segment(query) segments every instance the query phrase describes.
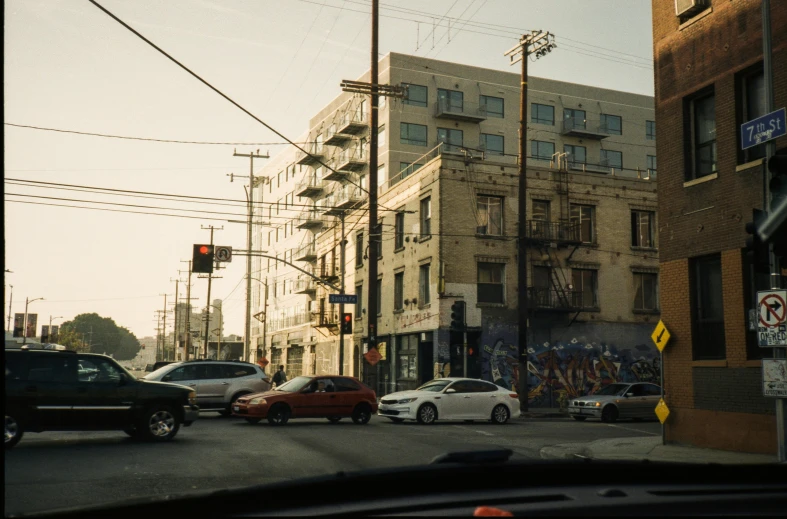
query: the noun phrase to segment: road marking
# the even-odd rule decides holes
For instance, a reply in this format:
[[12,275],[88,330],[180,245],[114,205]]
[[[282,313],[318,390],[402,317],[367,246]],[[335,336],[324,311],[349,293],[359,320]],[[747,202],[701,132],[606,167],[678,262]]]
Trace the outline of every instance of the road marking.
[[662,433],[655,433],[638,429],[612,424],[606,424],[610,427],[614,427],[628,430],[647,434],[654,435],[659,435]]
[[494,434],[479,430],[473,430],[463,426],[457,425],[453,426],[464,430],[469,430],[488,436],[494,436]]

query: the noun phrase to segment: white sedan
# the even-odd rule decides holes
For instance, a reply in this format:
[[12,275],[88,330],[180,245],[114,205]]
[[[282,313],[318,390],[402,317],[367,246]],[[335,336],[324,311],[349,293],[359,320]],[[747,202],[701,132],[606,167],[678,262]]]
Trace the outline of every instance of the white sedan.
[[402,422],[406,420],[415,420],[423,424],[430,424],[438,420],[489,420],[497,424],[505,424],[511,417],[516,418],[520,416],[518,395],[512,391],[483,380],[464,378],[443,378],[432,380],[415,390],[392,393],[381,399],[378,408],[378,415],[388,418],[395,422]]

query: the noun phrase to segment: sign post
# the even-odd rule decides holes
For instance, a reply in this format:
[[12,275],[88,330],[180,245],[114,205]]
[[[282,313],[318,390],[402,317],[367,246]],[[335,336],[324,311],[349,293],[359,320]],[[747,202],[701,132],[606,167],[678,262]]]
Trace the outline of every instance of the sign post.
[[660,352],[659,366],[661,395],[660,400],[654,411],[662,425],[662,444],[666,445],[665,436],[665,423],[669,415],[670,411],[664,399],[664,370],[663,351],[670,339],[671,335],[665,324],[660,320],[653,332],[651,338]]

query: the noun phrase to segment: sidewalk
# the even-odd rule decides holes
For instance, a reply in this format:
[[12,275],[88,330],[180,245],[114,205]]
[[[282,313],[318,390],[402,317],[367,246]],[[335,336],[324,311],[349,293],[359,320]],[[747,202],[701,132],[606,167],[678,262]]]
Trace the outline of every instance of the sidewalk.
[[567,412],[563,412],[558,408],[529,408],[527,412],[522,412],[520,418],[524,419],[529,418],[568,418]]
[[590,442],[561,444],[542,448],[540,454],[542,459],[561,459],[584,458],[603,460],[645,460],[667,462],[735,464],[754,464],[777,463],[777,455],[755,454],[708,449],[690,446],[668,445],[662,445],[661,437],[635,437],[631,438],[604,439]]

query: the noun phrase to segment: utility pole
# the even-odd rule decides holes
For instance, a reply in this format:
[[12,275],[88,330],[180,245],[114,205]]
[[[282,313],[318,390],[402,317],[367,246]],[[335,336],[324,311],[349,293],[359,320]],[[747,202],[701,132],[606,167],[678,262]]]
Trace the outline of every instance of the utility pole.
[[159,294],[160,296],[163,295],[164,299],[164,305],[162,313],[162,351],[164,359],[162,360],[167,360],[168,358],[166,346],[166,325],[167,303],[167,294]]
[[[770,12],[771,14],[770,0],[762,0],[763,62],[765,94],[765,113],[772,113],[775,109],[773,78],[772,45]],[[787,438],[785,433],[787,416],[787,411],[786,407],[787,399],[780,398],[775,400],[777,433],[777,457],[779,462],[787,462]],[[773,207],[769,185],[770,181],[770,176],[767,165],[771,157],[775,155],[775,140],[766,143],[766,157],[762,165],[763,169],[763,207],[768,214],[773,214]],[[781,288],[781,281],[780,266],[776,259],[772,241],[768,244],[771,288],[776,289]],[[773,358],[784,359],[787,355],[787,348],[781,347],[773,347]]]
[[520,118],[519,139],[519,174],[518,205],[519,213],[517,247],[518,302],[517,306],[518,316],[518,392],[521,411],[528,411],[527,350],[527,340],[529,317],[527,282],[527,188],[526,169],[527,147],[527,91],[528,71],[527,66],[531,53],[535,53],[538,59],[554,47],[554,37],[549,32],[531,31],[531,33],[522,36],[518,45],[508,51],[503,55],[510,55],[511,65],[521,62]]
[[9,285],[10,287],[10,297],[8,313],[7,318],[7,331],[11,332],[10,331],[10,324],[12,312],[13,290],[13,285]]
[[[208,286],[207,291],[206,312],[205,337],[203,352],[203,358],[207,359],[208,355],[209,324],[210,322],[210,298],[212,277],[212,273],[208,273]],[[214,231],[216,228],[212,225],[205,227],[201,227],[203,230],[210,229],[210,245],[213,246]],[[223,230],[223,225],[222,227],[217,230]]]
[[[156,329],[157,333],[156,354],[156,361],[162,360],[163,344],[161,329],[161,310],[155,311],[156,315]],[[83,343],[84,341],[84,333],[83,335]]]
[[[340,247],[340,293],[345,294],[345,249],[346,245],[345,228],[345,214],[343,211],[340,215],[341,224]],[[340,323],[339,350],[339,375],[343,375],[344,357],[345,342],[344,341],[344,331],[343,320]],[[344,305],[343,301],[340,305],[340,319],[343,319],[344,314]]]
[[[269,154],[260,155],[258,148],[256,156],[254,153],[244,154],[239,154],[235,151],[232,156],[248,157],[250,159],[249,184],[249,188],[247,192],[248,217],[247,228],[247,250],[252,251],[253,212],[255,180],[254,178],[253,163],[255,158],[269,158]],[[247,255],[246,276],[247,280],[246,287],[246,304],[245,327],[244,354],[244,361],[250,360],[251,335],[251,306],[252,296],[251,279],[252,257]],[[231,173],[231,181],[234,176]]]
[[[185,336],[184,356],[183,360],[185,361],[189,360],[189,354],[190,352],[192,339],[191,334],[191,298],[190,293],[192,282],[191,284],[192,267],[191,269],[192,260],[185,261],[181,260],[182,263],[188,263],[187,301],[187,310],[186,323],[184,327],[186,332],[184,336]],[[183,273],[183,271],[178,270],[179,274]]]
[[[178,331],[178,309],[179,285],[179,279],[175,279],[176,289],[175,294],[174,317],[173,342],[173,346],[172,361],[176,360],[177,353]],[[173,281],[172,279],[169,281]]]

